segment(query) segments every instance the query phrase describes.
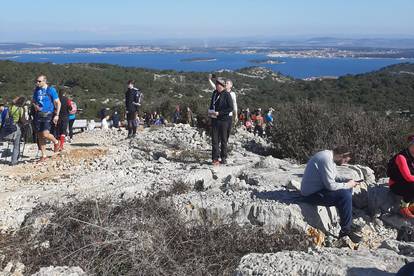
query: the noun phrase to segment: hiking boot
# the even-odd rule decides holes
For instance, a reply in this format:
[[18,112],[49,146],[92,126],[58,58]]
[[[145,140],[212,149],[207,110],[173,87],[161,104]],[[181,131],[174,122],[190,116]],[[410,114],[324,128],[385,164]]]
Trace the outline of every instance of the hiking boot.
[[217,166],[221,164],[220,163],[219,160],[213,160],[212,163],[213,166]]
[[362,237],[361,236],[357,234],[353,231],[352,230],[350,231],[345,232],[341,230],[339,234],[339,238],[341,238],[345,236],[349,237],[350,240],[354,243],[360,243],[362,241]]
[[225,159],[223,159],[219,162],[222,164],[227,164],[227,160]]
[[401,207],[400,210],[400,214],[405,218],[411,219],[414,218],[414,215],[411,210],[411,206],[409,207]]

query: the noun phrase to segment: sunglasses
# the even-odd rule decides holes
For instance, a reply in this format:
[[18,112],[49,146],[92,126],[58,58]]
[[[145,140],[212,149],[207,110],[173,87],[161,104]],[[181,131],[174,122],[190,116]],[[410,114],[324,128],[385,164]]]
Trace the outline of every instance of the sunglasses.
[[39,83],[43,81],[44,80],[36,80],[37,83]]

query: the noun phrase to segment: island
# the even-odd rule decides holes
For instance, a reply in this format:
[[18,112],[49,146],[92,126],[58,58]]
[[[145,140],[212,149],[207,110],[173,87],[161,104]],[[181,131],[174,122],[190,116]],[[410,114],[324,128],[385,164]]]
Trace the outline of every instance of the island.
[[184,62],[208,62],[217,61],[217,59],[215,58],[185,58],[187,59],[182,59],[179,61]]

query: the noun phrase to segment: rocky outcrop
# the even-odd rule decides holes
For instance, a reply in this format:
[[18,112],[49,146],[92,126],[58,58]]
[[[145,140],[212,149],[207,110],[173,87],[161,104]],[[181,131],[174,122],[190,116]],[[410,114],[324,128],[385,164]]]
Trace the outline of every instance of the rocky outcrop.
[[[127,140],[125,132],[95,130],[75,136],[77,142],[67,146],[66,151],[42,164],[25,163],[13,168],[0,164],[0,231],[11,231],[23,226],[33,228],[35,233],[48,224],[53,213],[47,212],[34,213],[29,217],[25,216],[42,204],[58,205],[79,200],[109,198],[113,201],[145,196],[169,190],[176,185],[186,188],[165,199],[172,203],[187,221],[193,223],[207,222],[218,225],[232,223],[262,227],[268,232],[294,229],[305,236],[310,226],[323,231],[327,236],[327,245],[332,245],[332,241],[339,231],[339,219],[335,208],[315,207],[302,202],[299,190],[305,166],[288,160],[277,159],[266,155],[270,146],[266,141],[240,129],[230,139],[230,154],[227,165],[216,167],[209,165],[211,150],[208,135],[184,124],[169,127],[156,127],[143,130],[135,139]],[[281,275],[347,275],[362,275],[376,272],[395,271],[409,255],[410,245],[395,243],[397,228],[413,223],[403,219],[398,213],[398,198],[390,193],[385,180],[376,181],[372,169],[357,165],[338,167],[338,174],[349,178],[365,180],[353,190],[355,223],[360,226],[367,241],[363,246],[374,249],[381,245],[385,248],[375,252],[328,248],[316,253],[290,252],[260,255],[250,254],[243,259],[239,267],[239,273],[248,275],[256,270],[262,274]],[[33,157],[37,150],[35,145],[29,145],[26,155]],[[303,264],[294,262],[303,259]],[[338,264],[336,269],[331,263]],[[322,256],[322,262],[316,256]],[[313,264],[321,262],[318,267]],[[279,266],[271,265],[272,261]]]
[[325,248],[319,251],[302,252],[288,251],[284,251],[272,254],[250,254],[243,257],[237,269],[236,275],[240,276],[249,275],[278,275],[283,276],[287,275],[316,276],[348,276],[389,275],[398,271],[405,264],[414,260],[413,258],[401,256],[392,251],[385,249],[380,249],[375,251],[363,250],[354,251],[349,249],[343,249]]

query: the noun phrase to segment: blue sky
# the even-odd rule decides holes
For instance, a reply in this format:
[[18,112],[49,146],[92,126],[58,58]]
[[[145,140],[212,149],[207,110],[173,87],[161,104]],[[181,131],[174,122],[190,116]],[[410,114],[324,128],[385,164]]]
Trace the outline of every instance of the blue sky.
[[15,0],[13,1],[2,1],[0,16],[0,41],[120,41],[133,41],[157,39],[184,38],[208,39],[215,38],[237,38],[241,37],[274,38],[326,36],[353,37],[414,37],[414,0],[288,0],[284,1],[274,0],[211,0],[207,1],[189,0],[158,0],[144,1],[122,0],[117,1],[101,0],[73,0],[67,1],[37,0]]

